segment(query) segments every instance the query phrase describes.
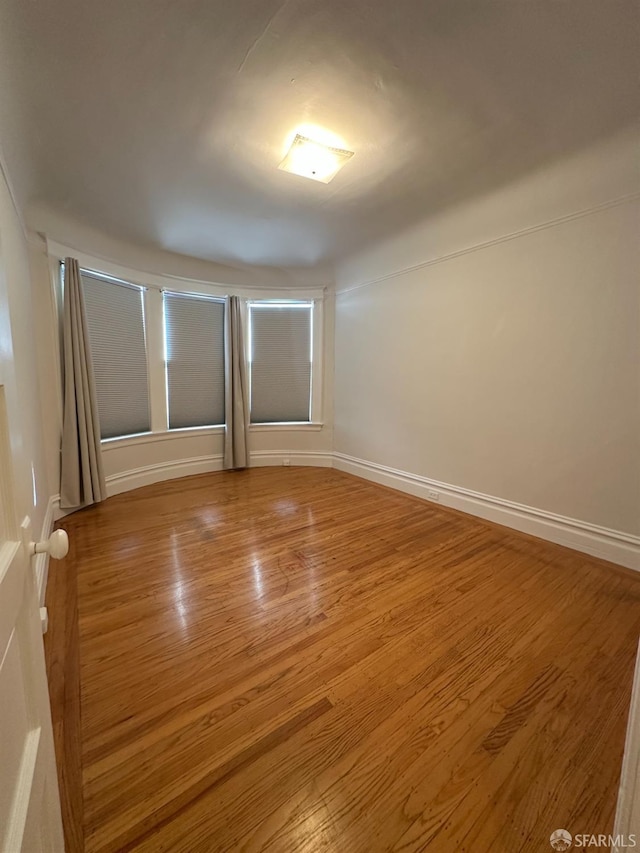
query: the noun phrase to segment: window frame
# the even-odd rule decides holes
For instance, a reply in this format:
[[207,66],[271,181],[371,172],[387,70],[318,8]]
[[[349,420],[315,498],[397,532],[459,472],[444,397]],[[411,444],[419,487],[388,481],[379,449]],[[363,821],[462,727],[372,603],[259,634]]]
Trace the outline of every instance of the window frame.
[[252,305],[302,305],[311,307],[310,378],[310,415],[308,421],[286,421],[258,423],[251,422],[251,411],[249,413],[249,431],[286,431],[295,429],[310,430],[318,430],[322,428],[323,358],[323,338],[324,334],[323,315],[324,300],[316,298],[293,297],[287,298],[272,298],[249,298],[246,303],[246,330],[245,352],[249,382],[249,406],[251,410],[251,385],[252,378],[251,355],[252,344],[251,309]]
[[[100,437],[101,444],[117,441],[124,441],[140,436],[148,437],[153,434],[151,374],[149,359],[148,330],[147,303],[147,293],[148,289],[145,285],[134,283],[126,279],[107,274],[84,265],[80,265],[79,269],[81,280],[83,275],[119,287],[124,287],[138,292],[140,296],[141,306],[143,341],[145,357],[147,388],[147,409],[149,429],[145,431],[128,433],[123,435]],[[64,260],[60,260],[59,265],[60,292],[63,305],[64,295]]]
[[[164,385],[164,398],[166,413],[166,431],[172,434],[184,431],[191,433],[195,430],[210,430],[225,429],[225,423],[171,428],[170,423],[169,377],[168,368],[166,306],[166,296],[188,299],[201,300],[223,304],[223,338],[222,342],[223,354],[223,373],[226,380],[226,342],[225,338],[227,322],[227,298],[205,294],[172,290],[166,288],[161,291],[162,307],[162,328],[163,350],[162,356]],[[226,387],[225,389],[225,406],[226,404]]]

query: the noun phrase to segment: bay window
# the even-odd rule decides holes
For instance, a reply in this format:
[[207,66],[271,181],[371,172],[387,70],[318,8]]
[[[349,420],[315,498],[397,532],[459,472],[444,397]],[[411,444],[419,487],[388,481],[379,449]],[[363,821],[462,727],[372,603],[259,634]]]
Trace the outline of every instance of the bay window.
[[[102,441],[107,441],[147,434],[166,434],[182,430],[223,430],[225,423],[225,322],[226,298],[211,285],[206,293],[167,290],[152,280],[144,286],[82,267],[81,274],[90,346],[92,356]],[[246,299],[244,311],[251,429],[321,428],[322,328],[322,299],[279,299]]]

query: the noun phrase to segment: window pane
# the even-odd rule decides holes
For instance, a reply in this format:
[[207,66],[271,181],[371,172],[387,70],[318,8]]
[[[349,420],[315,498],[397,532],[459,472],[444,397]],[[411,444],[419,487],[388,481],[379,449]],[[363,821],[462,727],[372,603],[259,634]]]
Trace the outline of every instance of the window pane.
[[95,277],[85,271],[81,273],[94,371],[102,439],[150,431],[148,384],[143,305],[143,290],[132,286],[122,285]]
[[170,429],[202,426],[221,425],[225,423],[224,328],[224,302],[190,296],[164,293],[165,334],[168,404]]
[[250,305],[251,341],[251,422],[256,423],[310,421],[312,303],[292,305],[261,304]]

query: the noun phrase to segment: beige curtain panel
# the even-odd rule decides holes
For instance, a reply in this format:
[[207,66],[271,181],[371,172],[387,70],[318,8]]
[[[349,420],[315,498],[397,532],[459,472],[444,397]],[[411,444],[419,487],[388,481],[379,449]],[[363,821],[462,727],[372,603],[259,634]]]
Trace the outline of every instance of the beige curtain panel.
[[101,455],[100,430],[93,369],[79,265],[77,259],[65,258],[63,347],[64,351],[64,400],[61,466],[60,506],[65,509],[77,509],[106,499],[106,488]]
[[244,346],[243,323],[244,305],[238,296],[227,297],[225,315],[225,426],[224,469],[245,469],[249,464],[248,431],[249,410],[247,369]]

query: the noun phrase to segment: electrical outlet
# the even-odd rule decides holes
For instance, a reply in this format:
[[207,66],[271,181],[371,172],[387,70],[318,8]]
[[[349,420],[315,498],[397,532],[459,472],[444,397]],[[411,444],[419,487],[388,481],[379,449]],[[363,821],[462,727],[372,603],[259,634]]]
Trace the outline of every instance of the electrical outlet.
[[432,490],[428,490],[427,495],[428,499],[435,501],[439,501],[440,497],[440,493],[438,491]]
[[290,459],[291,458],[285,457],[282,462],[283,466],[288,467],[290,466]]

